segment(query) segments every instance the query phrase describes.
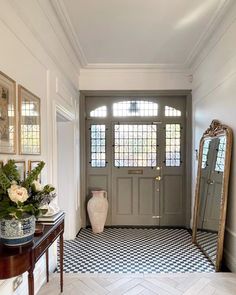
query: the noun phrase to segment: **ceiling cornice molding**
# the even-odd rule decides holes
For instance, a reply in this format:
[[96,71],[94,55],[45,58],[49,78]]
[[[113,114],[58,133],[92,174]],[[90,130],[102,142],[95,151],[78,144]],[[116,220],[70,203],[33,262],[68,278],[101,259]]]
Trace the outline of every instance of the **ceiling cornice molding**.
[[70,18],[67,12],[64,4],[62,0],[50,0],[52,6],[64,31],[76,55],[82,67],[86,66],[87,64],[87,59],[81,46],[72,24],[70,20]]
[[103,70],[107,69],[122,70],[154,70],[162,72],[168,71],[167,72],[184,72],[188,70],[188,68],[183,64],[154,64],[134,63],[88,63],[87,65],[82,68],[87,69],[99,69]]
[[209,38],[214,32],[221,21],[235,0],[222,0],[213,16],[212,17],[205,31],[201,34],[199,39],[190,53],[187,57],[184,63],[180,64],[155,64],[133,63],[89,63],[83,50],[78,37],[72,24],[66,8],[62,0],[50,0],[52,5],[64,31],[74,50],[80,62],[81,66],[81,70],[85,69],[94,70],[103,70],[107,69],[122,70],[132,70],[143,71],[141,70],[164,72],[182,72],[186,73],[191,71],[194,63],[195,63],[199,56],[203,47],[207,44]]
[[224,0],[226,1],[222,1],[219,5],[218,8],[212,17],[205,31],[201,34],[199,39],[187,58],[185,64],[187,68],[191,69],[194,63],[195,63],[199,56],[203,47],[207,44],[208,41],[210,36],[214,33],[217,28],[217,27],[222,20],[224,16],[225,16],[229,9],[233,4],[235,0]]
[[188,69],[181,69],[165,68],[167,69],[161,68],[148,68],[140,67],[140,64],[139,67],[131,68],[127,67],[127,68],[120,67],[122,68],[113,68],[115,67],[107,68],[99,68],[101,67],[95,68],[81,68],[80,70],[80,74],[86,75],[86,74],[90,75],[94,73],[96,76],[99,72],[101,74],[105,74],[109,73],[114,74],[121,74],[128,73],[139,74],[143,73],[156,74],[176,74],[185,75],[189,77],[191,75],[191,71]]

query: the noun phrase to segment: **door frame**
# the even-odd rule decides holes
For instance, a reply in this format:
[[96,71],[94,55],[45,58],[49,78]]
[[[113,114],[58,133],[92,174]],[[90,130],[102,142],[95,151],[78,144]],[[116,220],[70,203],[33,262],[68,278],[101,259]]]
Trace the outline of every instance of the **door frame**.
[[[186,175],[185,190],[186,196],[185,225],[186,228],[190,228],[191,224],[192,200],[192,163],[193,159],[192,144],[192,96],[190,90],[177,90],[155,91],[104,91],[80,91],[80,103],[79,107],[80,111],[80,133],[82,138],[85,138],[86,132],[86,97],[90,97],[94,96],[99,97],[107,97],[128,96],[145,97],[162,96],[160,97],[171,96],[176,97],[180,96],[184,96],[186,100],[186,110],[185,123],[186,127],[185,134],[185,140],[186,144],[185,149],[185,165]],[[81,186],[80,188],[81,196],[80,200],[81,216],[81,227],[87,227],[86,220],[87,213],[86,210],[86,201],[87,181],[86,177],[87,173],[86,152],[86,140],[80,140],[80,154],[81,158],[80,167],[80,182]]]

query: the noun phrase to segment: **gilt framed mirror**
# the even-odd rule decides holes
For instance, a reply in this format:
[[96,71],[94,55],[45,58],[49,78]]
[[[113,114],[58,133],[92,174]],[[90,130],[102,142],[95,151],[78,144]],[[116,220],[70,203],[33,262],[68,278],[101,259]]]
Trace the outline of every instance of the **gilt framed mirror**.
[[217,120],[213,120],[209,128],[204,133],[200,141],[197,180],[195,194],[195,200],[192,241],[198,246],[213,263],[216,271],[220,271],[222,262],[224,238],[227,204],[228,187],[232,145],[232,130],[227,126],[222,124]]

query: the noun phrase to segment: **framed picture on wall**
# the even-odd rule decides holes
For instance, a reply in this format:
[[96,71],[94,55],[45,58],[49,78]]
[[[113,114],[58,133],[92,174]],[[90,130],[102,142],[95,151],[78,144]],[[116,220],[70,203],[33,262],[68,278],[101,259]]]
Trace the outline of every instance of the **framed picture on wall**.
[[39,155],[41,152],[41,128],[40,105],[40,98],[39,98],[21,85],[19,85],[18,90],[19,117],[19,153],[26,155]]
[[[29,172],[35,168],[36,166],[37,168],[37,166],[40,162],[41,161],[33,160],[29,160],[28,163],[28,170]],[[41,175],[40,173],[38,181],[41,183]]]
[[6,75],[0,71],[0,154],[16,154],[16,82]]
[[15,160],[15,164],[20,175],[20,179],[21,181],[25,180],[26,172],[26,167],[25,162],[24,160],[20,161],[22,160]]

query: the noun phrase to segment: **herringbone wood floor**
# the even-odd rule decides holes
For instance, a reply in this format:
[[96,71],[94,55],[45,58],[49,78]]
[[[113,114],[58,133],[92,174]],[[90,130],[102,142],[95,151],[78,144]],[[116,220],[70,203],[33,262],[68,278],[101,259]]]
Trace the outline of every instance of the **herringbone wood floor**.
[[[152,295],[156,294],[163,295],[236,295],[236,274],[228,273],[198,273],[194,274],[187,273],[185,274],[157,274],[153,275],[137,274],[132,275],[128,274],[65,274],[64,279],[64,290],[63,294],[70,295],[101,295],[105,294],[144,295]],[[60,294],[59,289],[59,274],[55,274],[50,278],[50,282],[41,289],[38,295],[55,295]]]

